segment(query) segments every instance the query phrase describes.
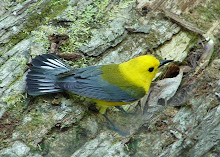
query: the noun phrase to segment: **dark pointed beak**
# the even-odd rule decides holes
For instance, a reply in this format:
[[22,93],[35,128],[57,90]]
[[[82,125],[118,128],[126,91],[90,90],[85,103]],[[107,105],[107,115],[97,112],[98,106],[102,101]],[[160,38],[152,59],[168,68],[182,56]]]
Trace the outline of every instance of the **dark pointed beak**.
[[162,60],[164,61],[159,61],[160,63],[159,67],[160,67],[167,63],[174,61],[172,60]]

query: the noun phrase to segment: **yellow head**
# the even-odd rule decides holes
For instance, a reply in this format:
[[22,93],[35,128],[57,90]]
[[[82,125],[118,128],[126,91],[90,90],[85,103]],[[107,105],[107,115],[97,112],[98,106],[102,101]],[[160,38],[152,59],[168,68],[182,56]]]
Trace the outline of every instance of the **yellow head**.
[[[154,57],[149,55],[145,55],[133,59],[119,65],[119,67],[120,71],[124,74],[127,79],[132,82],[136,85],[142,87],[144,87],[146,91],[147,92],[149,88],[153,78],[154,78],[158,70],[159,66],[161,66],[161,62]],[[166,61],[163,61],[162,65],[168,62],[170,62],[170,60]]]

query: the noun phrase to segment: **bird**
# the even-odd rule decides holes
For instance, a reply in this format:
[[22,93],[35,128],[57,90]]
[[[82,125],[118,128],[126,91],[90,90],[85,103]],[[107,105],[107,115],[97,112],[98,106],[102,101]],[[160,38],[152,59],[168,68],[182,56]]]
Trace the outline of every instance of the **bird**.
[[174,61],[172,60],[166,60],[160,61],[154,57],[150,55],[143,55],[122,63],[120,64],[96,65],[83,68],[74,69],[61,60],[55,53],[49,53],[36,56],[32,61],[32,65],[29,72],[28,72],[26,80],[27,92],[29,95],[36,96],[43,95],[51,93],[57,93],[65,91],[79,95],[90,99],[95,102],[100,114],[102,114],[106,119],[112,125],[112,129],[120,133],[120,129],[107,117],[106,113],[106,109],[111,106],[119,106],[129,104],[136,101],[140,100],[144,95],[146,95],[150,87],[152,81],[158,71],[159,67],[163,66],[165,64]]

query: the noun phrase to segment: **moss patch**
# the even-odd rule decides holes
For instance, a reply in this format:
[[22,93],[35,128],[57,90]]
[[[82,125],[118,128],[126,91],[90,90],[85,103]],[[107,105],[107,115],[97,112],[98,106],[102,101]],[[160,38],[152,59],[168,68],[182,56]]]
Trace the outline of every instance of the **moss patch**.
[[214,22],[220,19],[220,10],[219,12],[220,5],[220,1],[212,0],[204,6],[202,3],[197,6],[191,10],[189,10],[190,13],[186,15],[185,14],[185,18],[194,23],[200,28],[205,31],[206,31],[212,26],[213,22]]
[[[51,19],[52,19],[62,12],[68,5],[68,1],[70,0],[65,0],[59,1],[53,0],[44,2],[43,0],[40,1],[36,3],[36,4],[26,11],[28,15],[29,14],[30,14],[29,18],[26,21],[23,25],[24,25],[20,32],[19,33],[14,35],[9,38],[10,40],[10,42],[5,44],[1,44],[0,47],[5,47],[8,49],[10,48],[25,38],[29,36],[30,32],[34,30],[37,27],[43,24],[47,24],[50,18]],[[38,9],[41,8],[43,9]]]
[[[103,19],[104,16],[106,11],[106,7],[108,6],[109,2],[109,0],[99,1],[101,0],[97,0],[92,3],[93,4],[88,5],[84,11],[78,10],[77,11],[76,6],[68,6],[68,8],[65,13],[65,16],[71,21],[67,22],[58,21],[54,19],[55,25],[49,25],[46,23],[45,25],[41,25],[38,30],[32,31],[32,34],[35,38],[35,42],[41,44],[47,49],[50,47],[48,39],[48,35],[55,34],[67,34],[69,37],[69,39],[65,44],[61,45],[60,50],[63,52],[72,53],[85,43],[87,42],[92,33],[91,32],[94,26],[99,27],[105,23]],[[50,18],[50,22],[51,20],[53,18]]]
[[15,94],[13,95],[12,95],[5,97],[2,98],[3,101],[6,102],[9,108],[9,109],[15,107],[16,109],[17,104],[20,104],[25,102],[25,96],[22,94]]
[[19,125],[24,115],[23,116],[25,109],[26,111],[27,106],[27,102],[25,102],[24,97],[23,95],[19,94],[11,96],[10,96],[6,98],[8,100],[4,100],[9,104],[7,104],[8,106],[6,113],[3,115],[0,121],[0,148],[5,147],[9,144],[7,140],[6,139],[10,137],[11,137],[12,133],[13,133],[15,128]]

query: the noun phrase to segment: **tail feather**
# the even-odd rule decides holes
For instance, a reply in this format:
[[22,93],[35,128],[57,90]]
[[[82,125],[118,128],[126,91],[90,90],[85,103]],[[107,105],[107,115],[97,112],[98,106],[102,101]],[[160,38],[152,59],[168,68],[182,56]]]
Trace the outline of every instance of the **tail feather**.
[[49,93],[55,93],[60,92],[63,90],[56,86],[55,85],[57,79],[56,75],[67,72],[67,71],[71,70],[71,67],[68,66],[63,62],[59,59],[59,57],[54,54],[44,54],[34,58],[32,61],[32,65],[33,65],[30,69],[29,73],[27,75],[27,80],[26,78],[27,86],[27,91],[29,95],[38,96],[36,95],[41,95]]
[[52,53],[50,54],[44,54],[36,57],[32,60],[32,64],[33,66],[31,70],[36,71],[43,70],[45,74],[46,73],[49,73],[55,75],[59,75],[57,74],[63,73],[72,69],[72,68],[67,65],[63,62],[61,61],[59,57]]

